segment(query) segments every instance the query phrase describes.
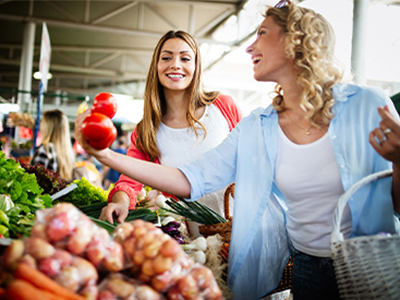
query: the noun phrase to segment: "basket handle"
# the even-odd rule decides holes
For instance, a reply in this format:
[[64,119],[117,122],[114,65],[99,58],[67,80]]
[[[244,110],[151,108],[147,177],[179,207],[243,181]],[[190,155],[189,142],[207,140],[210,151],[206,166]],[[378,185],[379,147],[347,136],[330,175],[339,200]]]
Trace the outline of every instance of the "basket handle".
[[356,191],[374,181],[391,176],[394,170],[385,170],[378,172],[374,173],[367,176],[355,183],[340,197],[338,203],[336,207],[333,215],[332,224],[331,243],[334,243],[344,241],[344,237],[340,230],[340,226],[344,210],[348,201]]
[[229,206],[230,196],[231,194],[232,198],[234,197],[235,187],[235,183],[231,183],[227,188],[224,195],[224,208],[225,218],[226,220],[230,220],[232,218],[229,213]]

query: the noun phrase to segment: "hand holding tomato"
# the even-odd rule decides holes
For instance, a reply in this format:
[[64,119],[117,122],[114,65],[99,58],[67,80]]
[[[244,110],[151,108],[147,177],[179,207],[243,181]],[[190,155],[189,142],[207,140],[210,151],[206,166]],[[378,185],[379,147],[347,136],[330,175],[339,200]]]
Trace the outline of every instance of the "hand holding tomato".
[[99,150],[110,147],[114,141],[117,135],[117,131],[113,123],[109,117],[100,113],[93,112],[87,117],[86,117],[82,124],[82,131],[84,135],[87,139],[90,145],[94,148]]
[[83,121],[81,127],[82,132],[89,144],[89,145],[98,150],[101,150],[110,147],[114,141],[117,135],[117,131],[111,119],[115,115],[117,108],[117,102],[116,98],[109,93],[100,93],[95,97],[93,105],[91,109],[91,113]]

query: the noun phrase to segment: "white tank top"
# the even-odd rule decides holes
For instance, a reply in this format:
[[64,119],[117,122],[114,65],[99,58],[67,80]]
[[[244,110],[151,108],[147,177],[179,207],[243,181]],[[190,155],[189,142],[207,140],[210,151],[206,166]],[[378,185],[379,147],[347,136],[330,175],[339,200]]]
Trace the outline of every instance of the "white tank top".
[[[312,143],[303,145],[296,144],[289,140],[279,127],[279,146],[277,158],[275,180],[278,187],[287,200],[287,230],[294,247],[298,250],[307,254],[322,257],[331,257],[330,238],[333,213],[339,198],[344,192],[338,167],[330,141],[328,133],[318,140]],[[342,223],[342,231],[347,237],[350,233],[352,224],[349,210],[347,206]]]
[[[196,125],[198,135],[197,139],[193,128],[174,129],[162,123],[157,133],[157,141],[159,149],[161,153],[160,160],[160,164],[174,167],[178,167],[189,163],[201,157],[204,153],[220,144],[226,138],[229,133],[229,126],[227,121],[218,108],[214,105],[206,105],[204,114],[199,121],[206,127],[206,137],[203,141],[204,135],[204,131],[201,126]],[[224,217],[224,211],[223,198],[226,187],[206,195],[197,201],[206,205]],[[192,225],[190,230],[193,237],[198,236],[197,227]],[[230,209],[232,213],[232,202]]]

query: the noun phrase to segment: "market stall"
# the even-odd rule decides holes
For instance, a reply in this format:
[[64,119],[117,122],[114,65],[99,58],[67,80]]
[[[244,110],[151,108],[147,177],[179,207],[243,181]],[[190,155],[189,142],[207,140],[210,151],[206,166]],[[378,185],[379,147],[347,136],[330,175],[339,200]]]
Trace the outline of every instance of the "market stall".
[[[105,222],[98,219],[101,209],[105,206],[108,192],[93,185],[84,178],[67,185],[56,173],[37,166],[26,166],[0,152],[0,163],[1,222],[0,229],[3,237],[1,241],[1,291],[13,299],[32,299],[32,295],[45,299],[218,299],[229,298],[229,291],[224,282],[227,265],[227,245],[219,235],[190,239],[185,225],[188,218],[183,216],[174,208],[177,200],[169,199],[160,194],[153,203],[145,200],[147,194],[152,190],[147,187],[138,198],[137,208],[130,211],[129,216],[123,224]],[[196,215],[193,220],[207,219],[209,223],[219,217],[220,221],[227,222],[224,218],[218,216],[206,207],[201,205],[179,204]],[[54,200],[56,194],[72,185],[76,186],[66,194]]]

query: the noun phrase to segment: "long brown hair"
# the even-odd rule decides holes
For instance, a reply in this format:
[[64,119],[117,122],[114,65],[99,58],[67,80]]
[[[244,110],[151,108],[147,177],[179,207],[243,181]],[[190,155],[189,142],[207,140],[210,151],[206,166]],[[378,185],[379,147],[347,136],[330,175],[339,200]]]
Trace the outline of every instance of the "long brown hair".
[[156,139],[156,134],[162,119],[166,112],[166,100],[164,96],[163,87],[160,82],[158,75],[157,67],[162,47],[166,41],[173,38],[177,38],[181,39],[187,43],[193,51],[195,55],[195,69],[192,81],[188,88],[189,101],[187,107],[186,118],[190,127],[193,129],[197,137],[197,131],[195,127],[196,122],[206,131],[204,127],[195,116],[195,110],[200,107],[210,104],[218,97],[219,92],[214,91],[208,92],[203,89],[202,79],[201,58],[198,44],[192,36],[186,32],[181,30],[167,32],[159,41],[154,51],[146,80],[146,84],[144,96],[144,112],[143,119],[137,125],[137,132],[138,136],[136,141],[136,145],[142,152],[147,154],[150,160],[154,161],[160,154]]
[[[341,81],[343,72],[339,66],[334,55],[335,37],[333,29],[327,20],[321,15],[310,9],[298,6],[288,0],[288,4],[280,8],[271,7],[267,9],[265,16],[272,16],[275,22],[282,28],[285,35],[286,51],[288,57],[293,58],[296,69],[299,70],[298,81],[303,89],[300,105],[307,112],[307,116],[313,126],[327,125],[333,117],[331,109],[334,103],[332,95],[332,87]],[[279,111],[284,110],[285,104],[283,100],[282,89],[278,84],[275,89],[276,95],[273,101],[273,106]]]
[[67,181],[72,181],[72,171],[74,166],[75,160],[74,154],[71,141],[69,123],[67,116],[59,110],[55,109],[56,110],[49,110],[44,112],[40,129],[42,136],[42,143],[45,147],[48,154],[49,152],[49,143],[53,144],[55,148],[57,156],[59,169],[58,172],[63,179]]

